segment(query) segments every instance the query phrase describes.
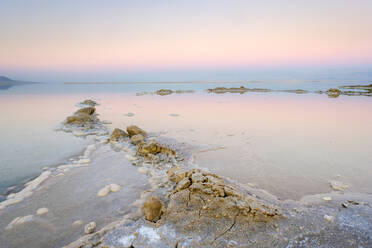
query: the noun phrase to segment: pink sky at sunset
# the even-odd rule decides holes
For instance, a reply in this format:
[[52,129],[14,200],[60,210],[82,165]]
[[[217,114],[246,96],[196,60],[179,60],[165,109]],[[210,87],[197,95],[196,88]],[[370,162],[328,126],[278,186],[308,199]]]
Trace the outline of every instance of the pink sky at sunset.
[[0,74],[10,71],[20,73],[24,71],[61,71],[80,72],[116,70],[147,71],[165,70],[222,69],[230,68],[311,66],[372,66],[372,1],[363,0],[351,1],[343,0],[335,1],[291,1],[287,0],[269,1],[98,1],[15,1],[5,0],[0,3],[0,28],[1,32],[0,55]]

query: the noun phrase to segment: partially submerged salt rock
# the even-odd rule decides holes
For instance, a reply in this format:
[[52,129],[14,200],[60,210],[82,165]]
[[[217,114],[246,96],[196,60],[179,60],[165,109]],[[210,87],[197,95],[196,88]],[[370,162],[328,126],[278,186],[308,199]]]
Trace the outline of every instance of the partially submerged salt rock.
[[331,180],[330,185],[333,190],[340,191],[344,191],[348,189],[350,187],[344,183],[340,181],[332,181]]
[[149,197],[145,202],[142,208],[142,210],[145,216],[146,220],[148,220],[154,222],[155,222],[160,219],[161,216],[163,212],[163,208],[164,206],[163,202],[159,199],[155,197]]
[[43,208],[39,208],[36,212],[37,215],[43,215],[49,212],[49,209],[44,207]]
[[139,134],[135,135],[134,135],[130,138],[130,142],[135,145],[136,145],[144,141],[145,137],[143,135]]
[[76,111],[75,114],[76,115],[80,115],[84,114],[88,115],[92,115],[94,114],[96,110],[95,107],[84,107],[86,108],[82,108]]
[[115,193],[116,192],[120,191],[120,186],[117,184],[114,183],[112,184],[107,185],[100,190],[98,191],[97,195],[100,197],[104,197],[106,196],[111,192]]
[[326,93],[329,97],[335,98],[339,96],[341,93],[342,92],[338,89],[334,88],[331,88],[327,90]]
[[84,232],[87,234],[93,233],[95,231],[96,227],[96,223],[95,222],[91,222],[87,224],[84,228]]
[[164,95],[169,95],[173,93],[173,91],[168,89],[159,89],[161,90],[157,90],[156,93],[157,95],[166,96]]
[[89,99],[85,100],[84,101],[79,104],[81,105],[93,106],[91,107],[96,106],[99,104],[93,100]]
[[90,115],[81,114],[79,115],[68,116],[66,119],[66,124],[82,124],[93,123],[97,120]]
[[110,191],[112,192],[116,192],[120,191],[120,186],[117,184],[113,184],[115,183],[109,185],[110,187]]
[[[72,115],[67,117],[60,129],[66,132],[70,132],[76,136],[99,135],[106,135],[108,132],[107,128],[103,124],[99,119],[95,113],[96,109],[92,106],[88,106],[88,107],[84,107],[78,110]],[[86,106],[88,105],[84,105],[82,106]]]
[[25,224],[23,223],[29,222],[33,220],[33,215],[26,215],[28,216],[18,217],[17,217],[11,222],[6,226],[5,230],[9,230],[18,225]]
[[129,135],[130,137],[131,135],[131,137],[135,135],[140,134],[145,137],[147,136],[147,133],[143,130],[137,126],[133,125],[127,127],[127,131]]
[[162,153],[170,155],[176,155],[176,152],[170,148],[166,146],[160,144],[154,141],[147,143],[141,142],[143,143],[138,144],[137,149],[137,153],[143,156],[150,154],[156,155],[154,154]]
[[102,197],[107,196],[110,192],[110,185],[108,185],[104,187],[98,191],[97,196]]
[[79,226],[83,224],[83,221],[81,220],[77,220],[73,222],[72,225],[74,227]]
[[112,133],[110,137],[110,141],[118,141],[126,137],[128,137],[128,134],[124,131],[118,128],[115,128]]

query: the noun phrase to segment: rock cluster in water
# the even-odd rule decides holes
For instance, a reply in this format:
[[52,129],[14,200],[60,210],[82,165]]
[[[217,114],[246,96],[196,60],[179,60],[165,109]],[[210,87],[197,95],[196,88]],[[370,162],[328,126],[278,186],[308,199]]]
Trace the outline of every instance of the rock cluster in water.
[[[225,87],[218,87],[206,90],[210,93],[222,94],[227,93],[238,93],[243,94],[247,92],[279,92],[292,93],[301,94],[312,93],[321,94],[325,93],[327,95],[331,98],[336,98],[341,95],[354,96],[372,96],[372,84],[368,85],[360,85],[340,86],[339,89],[335,88],[331,88],[326,91],[319,90],[317,91],[311,91],[300,89],[290,89],[280,90],[276,89],[256,88],[247,88],[243,86],[237,87],[231,87],[229,88]],[[348,89],[346,90],[339,90],[341,89]]]
[[78,105],[83,107],[79,109],[72,115],[67,117],[63,123],[60,129],[67,132],[72,132],[76,136],[99,135],[106,135],[108,132],[107,128],[103,124],[99,119],[97,113],[96,115],[96,110],[95,106],[99,104],[92,100],[85,100]]

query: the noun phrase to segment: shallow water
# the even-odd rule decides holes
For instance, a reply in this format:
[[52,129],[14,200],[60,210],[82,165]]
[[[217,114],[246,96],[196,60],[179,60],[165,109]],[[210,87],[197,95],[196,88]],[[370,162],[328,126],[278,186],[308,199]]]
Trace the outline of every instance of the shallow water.
[[[284,199],[297,199],[308,194],[331,192],[329,180],[339,180],[349,184],[352,191],[368,193],[372,192],[371,170],[372,158],[372,138],[368,130],[372,129],[372,101],[368,98],[358,98],[342,97],[334,99],[316,95],[260,94],[238,95],[210,95],[202,93],[191,94],[163,96],[147,96],[113,95],[101,99],[103,108],[100,112],[103,117],[113,121],[113,126],[124,127],[130,124],[136,124],[148,130],[162,133],[166,136],[197,146],[195,158],[198,165],[209,168],[213,171],[244,183],[252,183]],[[134,117],[124,116],[128,112],[134,112]],[[175,113],[179,116],[169,116]]]
[[55,132],[54,129],[64,116],[70,113],[76,103],[76,99],[71,99],[70,103],[67,98],[56,98],[53,94],[47,95],[34,95],[23,94],[19,95],[0,95],[0,135],[1,139],[0,144],[0,195],[6,192],[8,187],[14,186],[31,178],[39,175],[43,167],[56,165],[81,152],[89,142],[89,138],[85,139],[77,138],[62,132]]
[[[202,167],[242,183],[250,183],[273,194],[281,199],[298,199],[307,195],[331,192],[329,180],[338,180],[350,185],[347,191],[372,194],[372,137],[370,131],[372,127],[372,98],[343,96],[329,99],[326,95],[310,94],[301,95],[286,93],[211,94],[203,91],[218,85],[180,84],[154,84],[149,85],[50,85],[34,85],[14,87],[7,91],[0,92],[1,133],[0,148],[0,185],[4,191],[9,186],[17,185],[39,174],[44,166],[56,166],[69,161],[71,156],[80,154],[87,145],[96,142],[93,138],[78,138],[68,133],[53,131],[61,121],[76,110],[75,104],[87,98],[93,98],[102,105],[96,107],[100,120],[109,120],[113,124],[106,124],[109,129],[117,127],[125,129],[129,124],[136,124],[151,133],[186,143],[194,154],[194,163]],[[33,215],[32,221],[0,233],[0,243],[5,247],[48,247],[52,244],[57,247],[65,245],[83,235],[83,225],[72,227],[73,221],[82,220],[84,224],[95,220],[99,229],[134,209],[133,203],[139,198],[142,191],[149,188],[147,180],[126,158],[125,152],[116,152],[106,144],[93,153],[91,164],[64,172],[59,177],[54,174],[22,202],[0,210],[0,231],[4,229],[15,217]],[[192,90],[196,93],[178,94],[163,96],[152,94],[136,96],[138,92],[153,92],[161,88]],[[121,190],[102,198],[96,195],[99,190],[110,182],[121,185]],[[42,216],[35,215],[36,209],[47,206],[49,212]],[[318,218],[323,219],[323,213],[318,213]],[[289,86],[275,85],[279,88]],[[338,211],[336,206],[331,211]]]
[[[114,122],[107,126],[124,128],[128,125],[136,124],[151,132],[156,132],[196,146],[195,162],[201,166],[244,183],[251,183],[283,199],[298,199],[304,195],[330,192],[329,180],[338,180],[349,184],[351,191],[367,193],[372,192],[372,137],[370,131],[372,127],[372,98],[343,96],[328,99],[327,95],[278,93],[214,94],[206,93],[204,89],[228,84],[219,83],[215,84],[146,84],[114,85],[87,85],[39,84],[14,87],[6,91],[0,92],[1,133],[0,150],[1,164],[0,184],[2,193],[8,187],[40,173],[42,167],[55,165],[82,150],[89,140],[75,137],[65,133],[52,131],[54,127],[75,109],[74,105],[83,99],[94,98],[102,104],[96,108],[102,119]],[[299,88],[316,90],[346,83],[329,81],[318,87],[322,82],[302,82],[272,83],[256,82],[244,84],[248,87],[287,89]],[[166,96],[150,95],[135,96],[140,92],[153,92],[160,88],[195,90],[192,94],[174,94]]]

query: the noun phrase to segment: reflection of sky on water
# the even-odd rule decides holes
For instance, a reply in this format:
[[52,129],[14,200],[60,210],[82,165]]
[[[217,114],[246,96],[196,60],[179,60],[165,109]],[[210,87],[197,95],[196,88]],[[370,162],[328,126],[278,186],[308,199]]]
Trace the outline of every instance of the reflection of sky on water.
[[[112,127],[124,128],[131,124],[136,124],[151,132],[166,132],[168,136],[194,145],[214,147],[224,146],[227,148],[214,152],[199,154],[196,159],[201,165],[245,183],[252,182],[282,197],[298,197],[304,194],[330,191],[327,182],[332,179],[342,180],[352,185],[352,190],[370,192],[371,187],[372,139],[370,132],[372,125],[372,98],[341,96],[335,99],[313,94],[300,95],[284,93],[269,93],[225,94],[221,95],[209,94],[198,90],[219,86],[217,84],[209,85],[191,84],[131,85],[39,85],[15,87],[3,94],[0,99],[1,131],[0,151],[2,178],[6,177],[8,182],[39,171],[42,167],[60,160],[82,148],[83,140],[73,137],[69,134],[57,133],[52,130],[58,123],[75,110],[74,104],[86,98],[95,98],[103,104],[97,108],[101,119],[113,121]],[[149,95],[135,96],[135,92],[148,91],[152,92],[160,88],[175,89],[190,89],[198,91],[192,94],[176,94],[165,96]],[[125,116],[128,113],[135,113],[132,117]],[[343,178],[334,178],[339,173]],[[284,88],[289,85],[277,85]],[[174,117],[169,114],[179,115]]]

